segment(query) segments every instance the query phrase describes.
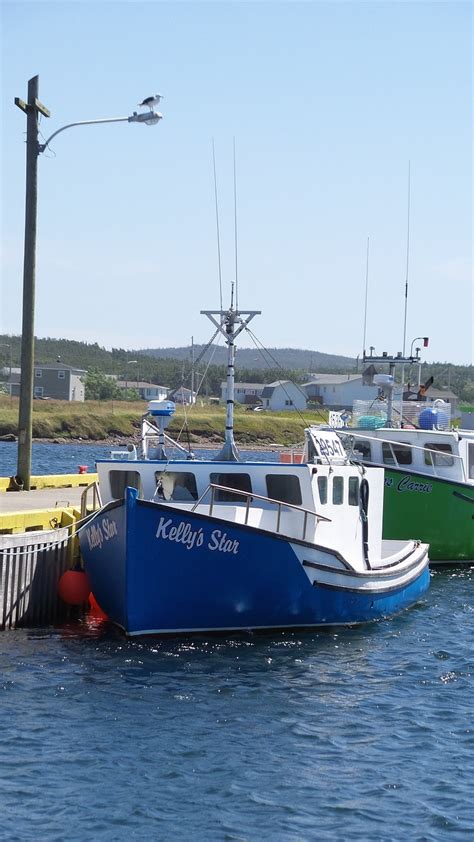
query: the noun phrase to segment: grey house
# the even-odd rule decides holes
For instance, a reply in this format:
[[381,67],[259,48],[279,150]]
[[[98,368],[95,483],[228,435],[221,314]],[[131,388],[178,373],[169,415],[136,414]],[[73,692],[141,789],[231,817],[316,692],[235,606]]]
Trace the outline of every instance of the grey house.
[[[235,382],[234,387],[234,399],[236,403],[247,405],[257,405],[261,403],[261,397],[265,384],[253,383]],[[221,403],[226,403],[227,397],[227,382],[225,381],[221,383],[221,395],[220,399]]]
[[261,396],[262,404],[265,409],[276,411],[285,410],[300,411],[306,409],[307,403],[307,399],[304,390],[299,386],[288,380],[279,380],[264,386]]
[[178,404],[182,404],[191,405],[196,403],[197,393],[185,387],[181,386],[170,393],[168,398]]
[[378,394],[378,387],[364,385],[362,375],[342,374],[314,374],[309,382],[303,384],[302,389],[306,392],[308,399],[331,409],[351,409],[354,400],[368,400],[375,399]]
[[[52,364],[35,364],[33,378],[33,397],[38,398],[48,398],[69,401],[84,401],[85,387],[82,381],[88,371],[61,363]],[[21,374],[12,374],[9,385],[11,395],[19,397],[20,391]]]

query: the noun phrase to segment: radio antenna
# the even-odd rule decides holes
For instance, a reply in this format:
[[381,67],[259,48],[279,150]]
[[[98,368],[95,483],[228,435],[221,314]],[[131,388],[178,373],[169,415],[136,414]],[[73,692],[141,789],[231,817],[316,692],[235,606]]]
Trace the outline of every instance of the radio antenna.
[[237,205],[236,182],[236,162],[235,139],[234,135],[233,142],[233,161],[234,183],[234,228],[235,250],[235,292],[236,308],[238,311],[238,260],[237,237]]
[[366,273],[365,296],[364,323],[363,342],[363,358],[365,358],[366,340],[367,311],[368,299],[368,287],[369,265],[369,236],[367,239],[366,268]]
[[409,258],[410,236],[410,160],[408,163],[408,193],[407,216],[407,241],[406,264],[405,298],[404,328],[403,339],[403,356],[405,356],[406,339],[407,317],[408,293]]
[[214,137],[212,140],[213,162],[214,181],[215,203],[217,238],[218,266],[220,299],[220,309],[222,310],[223,305],[222,292],[222,281],[221,262],[220,239],[219,214],[218,211],[218,199],[217,184],[216,169],[215,154]]
[[[404,320],[403,345],[402,358],[405,358],[407,322],[408,289],[409,263],[410,230],[410,199],[411,173],[410,160],[408,163],[408,188],[407,211],[407,240],[406,263],[405,299]],[[401,370],[401,384],[400,407],[400,418],[403,418],[403,402],[404,380],[404,375],[405,367],[403,362]]]

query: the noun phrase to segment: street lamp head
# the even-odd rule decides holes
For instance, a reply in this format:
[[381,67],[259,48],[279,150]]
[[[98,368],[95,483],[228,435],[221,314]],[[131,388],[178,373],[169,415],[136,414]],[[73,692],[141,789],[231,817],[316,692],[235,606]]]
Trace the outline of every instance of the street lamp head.
[[148,125],[153,125],[159,122],[164,116],[159,112],[155,112],[152,110],[147,112],[139,114],[135,112],[128,118],[128,122],[135,122],[144,123]]

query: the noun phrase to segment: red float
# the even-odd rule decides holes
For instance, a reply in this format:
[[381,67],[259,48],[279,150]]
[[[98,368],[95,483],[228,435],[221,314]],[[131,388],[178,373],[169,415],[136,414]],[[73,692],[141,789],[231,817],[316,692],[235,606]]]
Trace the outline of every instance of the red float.
[[58,590],[60,598],[69,605],[79,605],[87,603],[91,589],[89,578],[87,574],[81,570],[67,570],[60,578],[58,585]]
[[88,597],[89,601],[89,615],[97,619],[108,619],[107,615],[102,609],[96,600],[93,593],[91,592]]

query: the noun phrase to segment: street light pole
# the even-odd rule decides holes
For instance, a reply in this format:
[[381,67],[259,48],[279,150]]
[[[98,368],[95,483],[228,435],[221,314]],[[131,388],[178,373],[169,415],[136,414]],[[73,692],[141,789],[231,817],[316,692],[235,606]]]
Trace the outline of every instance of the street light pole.
[[13,102],[27,115],[25,229],[24,252],[23,297],[20,398],[19,403],[17,479],[18,486],[30,491],[31,472],[34,347],[34,314],[37,222],[37,174],[39,153],[44,152],[53,137],[68,128],[75,126],[119,122],[134,122],[152,125],[158,122],[163,116],[153,110],[153,104],[161,99],[158,94],[149,106],[149,111],[142,113],[133,112],[130,117],[101,119],[71,123],[57,130],[42,144],[38,144],[38,114],[50,117],[50,111],[38,100],[39,76],[34,76],[28,82],[28,102],[26,103],[17,96]]
[[[415,360],[418,364],[418,390],[420,389],[421,379],[421,366],[422,364],[419,355],[420,348],[416,348],[416,356]],[[411,345],[410,356],[413,360],[413,346],[415,342],[421,339],[423,340],[423,347],[428,347],[429,341],[429,337],[422,337],[420,336],[413,339]]]
[[38,118],[39,112],[49,118],[50,112],[38,101],[39,77],[35,76],[28,81],[28,103],[15,97],[15,104],[27,114],[25,228],[24,251],[22,335],[21,350],[21,375],[19,409],[17,475],[25,490],[30,490],[31,463],[33,386],[34,348],[34,313],[37,223],[37,179],[38,141]]
[[[126,368],[126,381],[125,398],[127,401],[128,385],[128,368]],[[125,362],[127,366],[131,364],[137,364],[138,360],[129,360]],[[138,386],[138,379],[137,380],[137,388]],[[138,374],[137,377],[138,378]]]

